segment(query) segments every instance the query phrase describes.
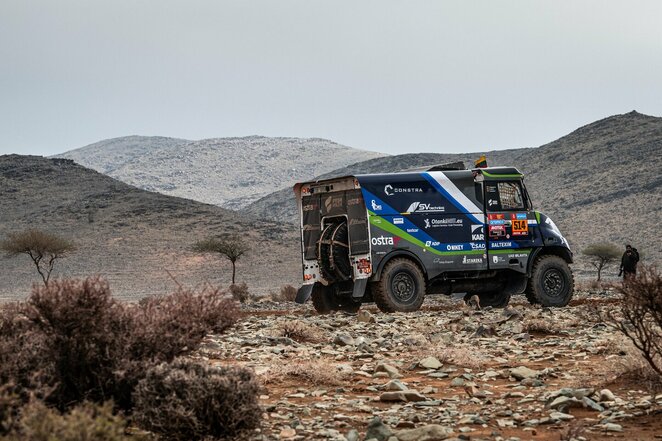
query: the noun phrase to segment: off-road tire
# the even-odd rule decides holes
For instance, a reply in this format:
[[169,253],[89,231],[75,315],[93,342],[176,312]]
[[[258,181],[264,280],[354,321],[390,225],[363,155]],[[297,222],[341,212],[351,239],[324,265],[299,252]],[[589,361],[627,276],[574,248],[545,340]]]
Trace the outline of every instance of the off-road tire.
[[480,300],[480,305],[482,309],[489,306],[495,308],[502,308],[506,307],[509,303],[511,296],[510,294],[500,291],[496,291],[492,292],[480,293],[477,294]]
[[322,232],[318,243],[317,258],[321,274],[327,281],[331,282],[342,281],[350,279],[352,274],[352,269],[349,257],[348,232],[347,224],[344,220],[343,222],[329,224]]
[[394,258],[387,263],[382,272],[380,280],[371,284],[371,288],[373,299],[380,310],[387,313],[396,312],[412,312],[420,309],[425,297],[426,289],[425,278],[423,273],[419,266],[410,259],[402,258]]
[[530,304],[535,305],[539,304],[533,293],[532,284],[532,280],[533,279],[529,278],[527,284],[527,286],[524,292],[524,294],[526,298]]
[[357,313],[361,306],[361,303],[355,302],[351,299],[340,298],[333,293],[333,288],[316,283],[313,288],[311,296],[313,305],[316,311],[320,314],[328,314],[337,310],[350,313]]
[[334,296],[333,292],[330,288],[319,283],[315,283],[313,287],[311,297],[314,308],[319,314],[327,314],[336,310],[336,303],[334,300]]
[[572,297],[574,289],[574,278],[571,270],[567,262],[559,256],[553,255],[545,255],[537,258],[533,266],[531,279],[527,289],[535,302],[547,307],[562,307],[567,305],[570,301]]

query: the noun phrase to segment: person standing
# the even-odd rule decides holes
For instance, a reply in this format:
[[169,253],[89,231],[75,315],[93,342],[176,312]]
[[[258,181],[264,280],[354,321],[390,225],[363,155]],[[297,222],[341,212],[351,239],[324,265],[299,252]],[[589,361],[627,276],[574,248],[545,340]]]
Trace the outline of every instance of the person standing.
[[639,260],[639,255],[637,249],[628,244],[624,253],[622,257],[621,262],[619,276],[623,275],[624,280],[636,275],[636,270],[637,264]]

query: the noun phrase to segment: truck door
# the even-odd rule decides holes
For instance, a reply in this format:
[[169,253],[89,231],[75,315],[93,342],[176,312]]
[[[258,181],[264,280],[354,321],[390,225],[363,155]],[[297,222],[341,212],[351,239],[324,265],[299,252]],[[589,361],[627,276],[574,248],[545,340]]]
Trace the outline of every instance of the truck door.
[[535,216],[531,211],[520,180],[504,180],[485,180],[484,184],[486,215],[486,223],[488,264],[490,269],[510,269],[520,272],[526,272],[528,258],[533,242],[533,232],[529,225],[535,223]]

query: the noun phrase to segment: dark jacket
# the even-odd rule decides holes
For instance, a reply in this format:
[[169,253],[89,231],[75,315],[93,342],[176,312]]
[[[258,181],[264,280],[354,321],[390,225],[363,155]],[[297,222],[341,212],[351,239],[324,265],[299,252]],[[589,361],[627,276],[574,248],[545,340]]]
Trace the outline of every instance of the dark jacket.
[[636,272],[636,266],[639,260],[639,256],[637,250],[633,248],[630,252],[626,251],[623,255],[621,261],[621,270],[627,272]]

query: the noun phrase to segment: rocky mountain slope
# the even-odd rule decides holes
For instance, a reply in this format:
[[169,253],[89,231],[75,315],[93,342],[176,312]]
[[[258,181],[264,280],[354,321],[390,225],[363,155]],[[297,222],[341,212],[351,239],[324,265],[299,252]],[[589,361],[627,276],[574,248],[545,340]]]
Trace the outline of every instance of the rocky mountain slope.
[[[644,255],[644,260],[662,260],[658,228],[662,214],[662,178],[658,172],[662,167],[662,118],[632,112],[625,114],[612,116],[584,126],[557,140],[537,148],[528,148],[486,152],[489,165],[514,165],[525,173],[525,180],[536,209],[547,213],[555,220],[577,252],[591,242],[607,240],[618,244],[633,243]],[[479,154],[426,154],[401,155],[374,159],[339,169],[321,176],[326,177],[363,173],[396,172],[410,168],[462,160],[470,167]],[[296,222],[297,218],[292,190],[288,188],[269,195],[249,205],[243,212],[262,218],[274,218]]]
[[[298,235],[293,226],[269,221],[257,221],[216,206],[146,191],[133,187],[64,159],[49,159],[31,156],[8,155],[0,157],[0,235],[3,239],[7,233],[33,227],[50,231],[71,239],[77,246],[77,251],[57,264],[54,275],[80,277],[99,274],[107,278],[116,297],[135,300],[146,295],[170,292],[177,287],[169,273],[180,283],[191,287],[207,282],[228,287],[230,280],[230,264],[218,257],[196,254],[189,251],[192,243],[209,235],[240,234],[250,243],[251,251],[238,262],[238,282],[246,281],[254,292],[265,293],[286,283],[296,284],[300,277],[297,265],[299,249]],[[0,273],[0,300],[22,298],[29,292],[31,283],[40,281],[27,255],[9,258],[0,255],[3,269]]]
[[305,180],[350,164],[382,156],[382,154],[347,147],[324,139],[274,138],[255,136],[236,138],[218,138],[193,141],[173,138],[130,136],[102,141],[56,156],[71,159],[82,165],[111,176],[121,181],[143,189],[186,198],[234,209],[241,208],[275,190],[292,184],[299,180]]

